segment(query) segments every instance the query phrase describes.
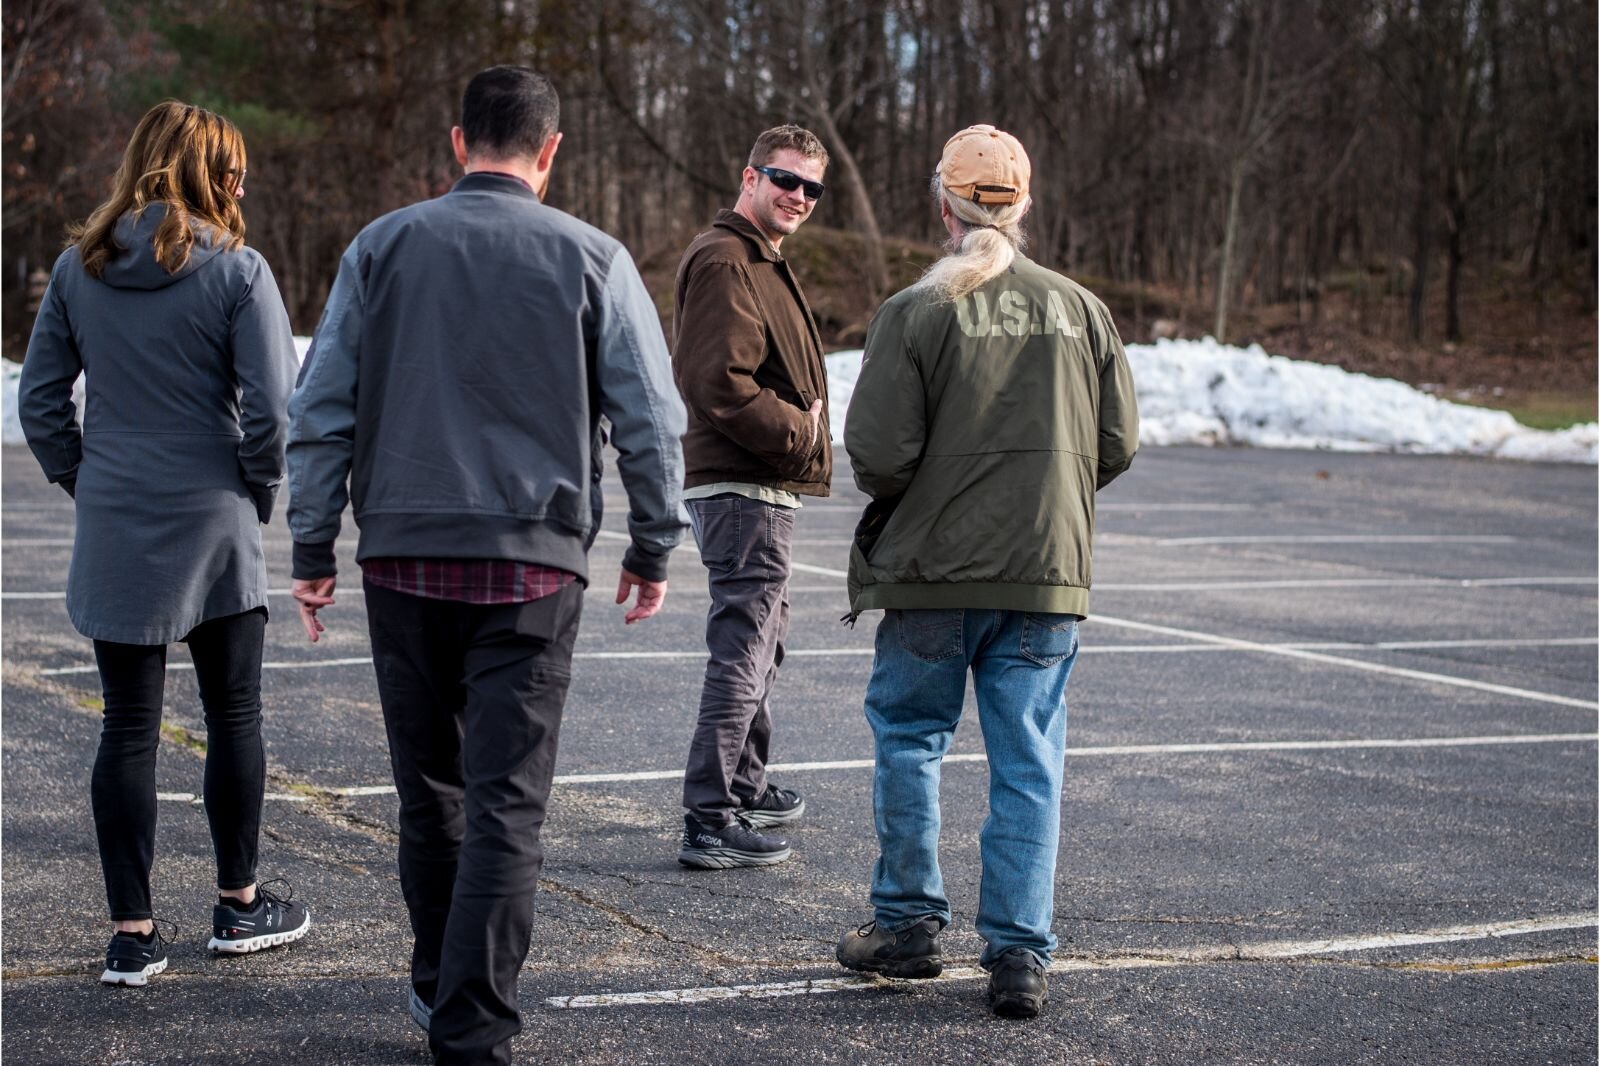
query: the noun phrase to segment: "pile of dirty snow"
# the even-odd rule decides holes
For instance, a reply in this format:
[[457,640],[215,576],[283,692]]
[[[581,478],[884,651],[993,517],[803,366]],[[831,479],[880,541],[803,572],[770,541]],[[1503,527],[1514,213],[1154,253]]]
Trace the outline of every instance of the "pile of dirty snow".
[[[1159,341],[1152,345],[1129,345],[1127,349],[1138,395],[1141,445],[1195,444],[1491,456],[1510,459],[1586,463],[1600,463],[1600,426],[1590,423],[1554,433],[1521,426],[1508,413],[1450,403],[1399,382],[1356,374],[1330,366],[1269,355],[1257,346],[1240,349],[1206,339],[1195,341]],[[846,411],[859,369],[860,349],[828,355],[831,422],[836,441],[842,441]]]
[[[1523,427],[1507,413],[1451,403],[1393,380],[1371,378],[1330,366],[1269,355],[1257,346],[1239,349],[1207,339],[1195,341],[1159,341],[1152,345],[1129,345],[1128,352],[1138,393],[1142,445],[1195,444],[1491,456],[1506,459],[1584,463],[1600,463],[1600,426],[1591,423],[1552,433]],[[861,351],[857,349],[827,355],[831,424],[836,441],[842,442],[847,408],[859,369]],[[18,365],[5,363],[3,383],[3,435],[7,444],[23,442],[16,412]],[[308,338],[296,338],[298,354],[304,359]],[[75,394],[82,405],[82,379]]]

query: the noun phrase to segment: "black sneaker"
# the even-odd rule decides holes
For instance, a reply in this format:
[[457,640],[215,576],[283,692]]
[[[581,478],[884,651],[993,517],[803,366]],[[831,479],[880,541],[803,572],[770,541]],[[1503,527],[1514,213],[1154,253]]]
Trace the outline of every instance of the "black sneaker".
[[109,985],[145,986],[149,978],[164,971],[168,964],[165,941],[157,929],[147,944],[130,932],[118,932],[113,935],[106,951],[106,967],[101,977],[101,983]]
[[880,929],[874,921],[842,936],[836,951],[836,959],[847,969],[877,973],[896,978],[923,979],[938,977],[942,972],[941,950],[937,940],[941,925],[936,918],[926,917],[909,927],[896,933]]
[[805,813],[805,801],[796,791],[769,785],[760,797],[742,809],[741,813],[746,824],[757,829],[779,826],[796,821]]
[[683,843],[677,860],[684,866],[706,869],[725,869],[774,865],[790,859],[792,851],[786,840],[757,833],[741,813],[729,826],[719,828],[705,825],[686,813]]
[[410,988],[408,1006],[410,1015],[415,1023],[425,1032],[430,1031],[432,1009],[431,1005],[424,1001],[414,986]]
[[1036,1017],[1048,999],[1048,991],[1045,965],[1028,948],[1016,947],[1005,951],[990,967],[988,999],[994,1014],[1005,1018],[1028,1019]]
[[[292,890],[281,878],[258,886],[255,902],[250,906],[216,904],[213,909],[213,936],[207,947],[214,952],[237,954],[249,953],[297,941],[307,933],[310,927],[309,910],[303,903],[291,902]],[[268,890],[266,884],[283,883],[289,894],[283,898]]]

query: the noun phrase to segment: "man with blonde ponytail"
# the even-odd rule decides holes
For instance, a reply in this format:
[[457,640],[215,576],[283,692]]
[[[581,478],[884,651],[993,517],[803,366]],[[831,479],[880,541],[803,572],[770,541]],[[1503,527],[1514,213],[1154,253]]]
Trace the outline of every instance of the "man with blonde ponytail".
[[870,324],[862,368],[849,407],[844,438],[858,486],[872,498],[858,529],[848,571],[852,614],[883,609],[865,707],[875,738],[874,808],[880,853],[872,879],[873,920],[841,938],[836,957],[847,968],[906,978],[935,977],[943,967],[937,938],[952,916],[938,867],[940,765],[959,719],[970,669],[990,766],[990,811],[981,833],[982,880],[975,925],[986,946],[980,962],[990,973],[988,1001],[1000,1017],[1034,1018],[1047,999],[1046,974],[1056,942],[1051,929],[1066,725],[1065,690],[1078,647],[1077,624],[1087,612],[1095,492],[1127,469],[1137,448],[1136,397],[1123,347],[1106,307],[1086,289],[1022,256],[1031,166],[1015,136],[978,124],[948,140],[932,186],[950,249],[916,284],[889,299]]

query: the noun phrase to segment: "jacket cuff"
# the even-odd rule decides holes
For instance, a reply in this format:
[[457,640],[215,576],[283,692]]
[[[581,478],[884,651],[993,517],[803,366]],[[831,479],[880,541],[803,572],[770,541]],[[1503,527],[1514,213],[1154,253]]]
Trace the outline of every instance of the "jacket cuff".
[[275,489],[252,488],[250,493],[256,508],[258,519],[261,524],[269,524],[274,508],[276,493]]
[[668,569],[668,555],[645,552],[636,544],[631,544],[624,554],[621,568],[647,581],[658,582],[666,580]]
[[313,580],[336,575],[336,561],[334,547],[335,542],[331,540],[326,542],[316,543],[294,542],[292,558],[292,577],[297,580]]
[[66,492],[68,496],[75,499],[76,473],[58,481],[57,484]]

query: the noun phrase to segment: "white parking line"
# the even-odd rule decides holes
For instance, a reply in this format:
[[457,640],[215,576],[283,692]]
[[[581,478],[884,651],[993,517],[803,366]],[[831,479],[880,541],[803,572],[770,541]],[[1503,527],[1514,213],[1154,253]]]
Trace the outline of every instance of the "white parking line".
[[[1257,752],[1277,752],[1444,748],[1594,742],[1600,739],[1598,733],[1562,733],[1558,734],[1518,734],[1495,736],[1438,737],[1330,740],[1298,740],[1129,745],[1067,748],[1067,758],[1129,757],[1159,755],[1234,754]],[[553,784],[571,786],[674,780],[683,777],[682,769],[556,775]],[[770,764],[768,771],[783,773],[873,769],[873,759],[857,759],[816,762]],[[352,797],[395,794],[392,784],[316,788],[318,792],[333,796]],[[947,754],[942,762],[958,764],[987,762],[987,755],[981,752]],[[192,793],[158,794],[159,799],[193,801]],[[305,797],[299,794],[272,794],[268,797],[303,802]]]
[[[1571,575],[1536,575],[1486,578],[1412,578],[1394,577],[1372,578],[1224,580],[1172,582],[1101,582],[1094,585],[1093,592],[1161,592],[1271,591],[1303,589],[1421,588],[1474,589],[1513,587],[1582,586],[1600,584],[1596,577]],[[791,562],[795,571],[829,577],[845,578],[847,572],[836,569]],[[790,593],[843,593],[846,587],[841,584],[788,587]],[[275,591],[273,595],[288,595],[287,590]]]
[[792,570],[804,573],[836,577],[848,577],[847,572],[839,570],[791,561],[790,565]]
[[[201,796],[193,793],[181,792],[179,793],[157,793],[155,798],[159,801],[191,803],[197,804],[202,802]],[[296,793],[280,793],[268,792],[263,794],[263,799],[267,801],[298,803],[308,802],[309,796]],[[390,792],[394,791],[391,785]]]
[[[369,656],[300,661],[262,662],[263,670],[287,670],[327,668],[371,664],[372,660]],[[38,671],[38,676],[45,677],[92,674],[97,672],[96,665],[81,665],[69,667],[52,668]],[[194,667],[191,661],[174,661],[167,664],[167,671],[192,671]]]
[[[1411,578],[1301,579],[1148,583],[1096,583],[1093,591],[1146,591],[1161,592],[1271,590],[1306,588],[1387,588],[1410,587],[1477,588],[1532,586],[1594,585],[1600,582],[1594,575],[1537,575],[1463,579],[1445,578]],[[792,563],[793,569],[817,575],[845,578],[849,575],[843,570]]]
[[[1093,587],[1096,592],[1267,591],[1298,589],[1383,588],[1452,588],[1469,589],[1517,587],[1596,585],[1600,580],[1592,576],[1562,575],[1536,575],[1465,579],[1439,578],[1266,579],[1261,580],[1136,583],[1101,582]],[[66,596],[63,590],[46,591],[0,591],[0,600],[62,600]],[[791,563],[792,569],[802,573],[841,578],[847,577],[846,571],[800,563]],[[844,585],[791,587],[790,592],[844,592]],[[337,590],[338,597],[360,597],[364,591],[357,586]],[[269,589],[269,596],[289,597],[290,589]]]
[[1580,646],[1600,643],[1596,637],[1577,637],[1573,638],[1522,638],[1420,641],[1393,641],[1366,643],[1288,644],[1284,647],[1297,647],[1309,650],[1357,650],[1364,649],[1387,650],[1422,650],[1491,647],[1533,647]]
[[1164,546],[1240,544],[1453,544],[1475,543],[1494,544],[1515,543],[1518,538],[1505,535],[1412,535],[1351,534],[1347,535],[1264,535],[1185,537],[1156,539],[1152,542]]
[[[1600,637],[1572,637],[1568,638],[1491,638],[1425,641],[1349,642],[1309,642],[1267,643],[1261,646],[1272,649],[1323,651],[1390,651],[1559,647],[1583,646],[1600,644]],[[1189,643],[1185,644],[1129,644],[1091,645],[1080,648],[1080,655],[1119,654],[1175,654],[1222,653],[1257,650],[1213,643]],[[674,660],[703,661],[707,653],[702,649],[670,651],[580,652],[574,654],[574,660]],[[371,656],[313,660],[267,661],[262,664],[263,670],[297,670],[371,665]],[[785,658],[871,657],[874,653],[873,647],[787,649]],[[39,670],[38,677],[93,674],[98,669],[93,664]],[[192,662],[169,662],[168,670],[193,670]]]
[[1252,504],[1199,503],[1150,503],[1128,502],[1097,502],[1095,506],[1096,512],[1115,511],[1146,512],[1258,512],[1262,508]]
[[[1483,924],[1453,926],[1409,933],[1382,933],[1346,938],[1276,942],[1240,946],[1229,944],[1176,949],[1164,954],[1127,955],[1055,960],[1049,969],[1052,974],[1175,966],[1234,961],[1271,961],[1344,954],[1386,948],[1465,942],[1594,927],[1597,923],[1593,912]],[[547,997],[545,1005],[559,1009],[688,1004],[730,999],[760,999],[802,995],[811,995],[889,987],[886,979],[861,976],[843,976],[835,978],[604,994]],[[987,974],[975,965],[947,968],[940,977],[916,983],[929,984],[978,979]],[[816,966],[830,966],[832,962],[817,962]]]
[[[1197,503],[1168,502],[1148,503],[1118,501],[1116,502],[1096,502],[1096,512],[1115,511],[1142,512],[1259,512],[1263,509],[1255,504]],[[825,503],[804,502],[800,510],[801,518],[808,513],[847,513],[860,516],[865,504]],[[626,501],[607,500],[607,511],[627,511]]]
[[[1161,755],[1216,754],[1285,751],[1322,751],[1461,747],[1554,743],[1591,742],[1600,738],[1597,733],[1564,733],[1560,734],[1517,734],[1498,736],[1329,740],[1299,740],[1133,745],[1066,748],[1067,758],[1119,757]],[[679,779],[683,776],[683,770],[662,770],[561,775],[554,778],[556,784],[581,785]],[[871,769],[874,765],[872,758],[818,762],[802,762],[770,765],[767,770],[782,773]],[[946,754],[944,763],[974,763],[988,761],[984,752]]]
[[[66,594],[64,590],[26,592],[12,591],[0,592],[0,599],[9,600],[64,600]],[[339,587],[335,594],[336,598],[363,597],[365,592],[359,585],[351,588]],[[290,589],[269,589],[266,594],[273,597],[290,597],[292,593]]]
[[1219,636],[1201,631],[1188,630],[1096,614],[1095,622],[1194,640],[1245,650],[1250,650],[1323,664],[1341,666],[1364,671],[1486,692],[1521,699],[1589,710],[1600,709],[1600,703],[1436,673],[1406,669],[1369,661],[1328,655],[1316,652]]
[[1548,576],[1506,577],[1461,579],[1447,578],[1269,579],[1259,580],[1150,583],[1096,583],[1093,592],[1109,592],[1265,591],[1299,589],[1382,588],[1456,588],[1469,589],[1532,586],[1565,586],[1594,585],[1600,582],[1595,576]]
[[[1355,642],[1274,642],[1266,645],[1275,648],[1326,651],[1393,651],[1498,648],[1583,646],[1600,644],[1600,637],[1574,637],[1570,638],[1525,638]],[[1119,644],[1115,645],[1094,645],[1080,649],[1080,654],[1135,653],[1190,653],[1239,651],[1229,646],[1206,644]],[[1091,617],[1085,624],[1090,625],[1096,620]]]

